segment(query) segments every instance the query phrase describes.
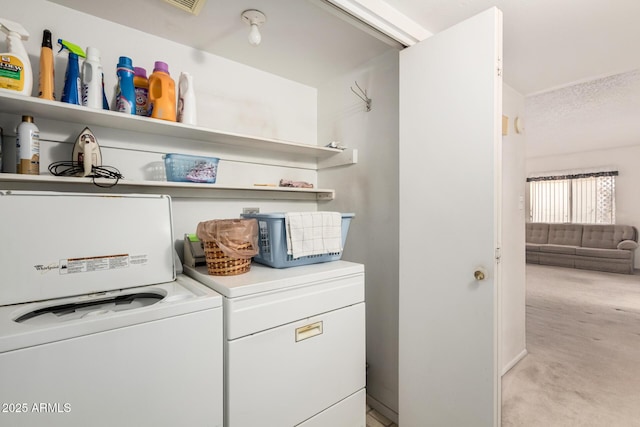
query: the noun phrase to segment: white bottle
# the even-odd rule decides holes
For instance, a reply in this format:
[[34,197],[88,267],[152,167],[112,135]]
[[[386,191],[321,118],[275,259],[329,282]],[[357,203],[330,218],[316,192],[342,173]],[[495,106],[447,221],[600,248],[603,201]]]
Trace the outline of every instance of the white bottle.
[[17,165],[17,173],[22,174],[39,175],[39,157],[40,147],[39,130],[33,121],[33,116],[22,116],[22,120],[17,129],[16,143]]
[[96,48],[88,46],[86,51],[87,55],[82,67],[82,105],[85,106],[96,109],[103,109],[103,104],[102,79],[103,70],[100,57],[100,51]]
[[193,86],[193,78],[189,73],[181,72],[179,80],[179,88],[178,103],[177,120],[182,123],[195,126],[197,121],[196,116],[196,107],[195,92]]
[[28,40],[29,34],[20,24],[0,17],[0,28],[8,35],[7,39],[8,53],[0,53],[0,85],[0,89],[12,90],[22,94],[30,96],[32,91],[33,81],[33,76],[29,57],[21,40]]

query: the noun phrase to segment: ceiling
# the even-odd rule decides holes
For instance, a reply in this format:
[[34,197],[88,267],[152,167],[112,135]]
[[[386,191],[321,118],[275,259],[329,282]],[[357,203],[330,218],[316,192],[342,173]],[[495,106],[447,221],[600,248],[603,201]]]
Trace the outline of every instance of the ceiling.
[[[390,7],[430,33],[437,33],[493,6],[503,10],[504,36],[504,82],[520,93],[527,96],[526,131],[527,156],[545,156],[618,147],[638,142],[640,106],[640,76],[634,71],[640,69],[640,26],[636,22],[640,15],[640,1],[636,0],[228,0],[208,0],[197,17],[180,10],[162,0],[48,0],[53,2],[245,64],[314,87],[346,73],[389,50],[402,48],[379,35],[373,38],[371,28],[364,30],[327,3],[333,1],[355,4]],[[258,9],[265,13],[267,21],[261,28],[262,42],[257,48],[247,42],[249,27],[239,17],[245,9]]]
[[[56,3],[262,69],[314,87],[361,64],[391,48],[388,44],[374,38],[319,6],[323,0],[208,0],[198,17],[175,8],[162,0],[120,0],[98,1],[74,0],[50,0]],[[636,22],[640,14],[640,0],[384,0],[388,4],[432,33],[445,29],[492,6],[498,6],[504,13],[504,44],[505,82],[521,93],[527,95],[572,83],[640,68],[640,54],[632,55],[640,38],[640,26]],[[246,9],[260,9],[267,17],[267,22],[261,27],[262,43],[257,47],[250,46],[247,41],[249,27],[240,20],[240,13]]]

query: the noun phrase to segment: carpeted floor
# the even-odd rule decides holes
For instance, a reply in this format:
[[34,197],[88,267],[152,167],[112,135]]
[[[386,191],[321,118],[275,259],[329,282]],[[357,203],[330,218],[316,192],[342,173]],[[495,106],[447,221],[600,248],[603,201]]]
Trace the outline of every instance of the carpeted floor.
[[640,426],[640,276],[616,274],[528,264],[527,268],[526,335],[528,355],[505,375],[502,382],[502,426],[588,427],[595,426],[617,427]]

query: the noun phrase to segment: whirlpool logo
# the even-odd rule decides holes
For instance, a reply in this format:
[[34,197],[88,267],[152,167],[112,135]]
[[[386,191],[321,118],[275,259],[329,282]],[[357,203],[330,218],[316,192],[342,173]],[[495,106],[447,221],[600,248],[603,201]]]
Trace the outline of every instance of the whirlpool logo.
[[59,266],[58,264],[54,264],[44,265],[40,264],[38,265],[34,265],[35,269],[43,274],[53,270],[58,270]]

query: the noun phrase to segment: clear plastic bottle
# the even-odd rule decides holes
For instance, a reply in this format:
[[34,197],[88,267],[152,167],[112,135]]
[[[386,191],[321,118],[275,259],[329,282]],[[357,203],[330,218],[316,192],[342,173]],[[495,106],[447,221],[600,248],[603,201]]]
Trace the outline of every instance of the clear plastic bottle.
[[22,120],[17,129],[16,143],[17,165],[17,173],[22,174],[39,175],[39,156],[40,150],[39,129],[35,124],[32,116],[22,116]]
[[144,116],[148,116],[148,101],[149,81],[146,74],[146,70],[141,67],[134,67],[134,86],[135,90],[136,110],[136,115]]
[[157,61],[155,63],[154,70],[149,79],[149,117],[171,121],[176,121],[176,102],[175,83],[170,76],[168,66],[165,62]]

